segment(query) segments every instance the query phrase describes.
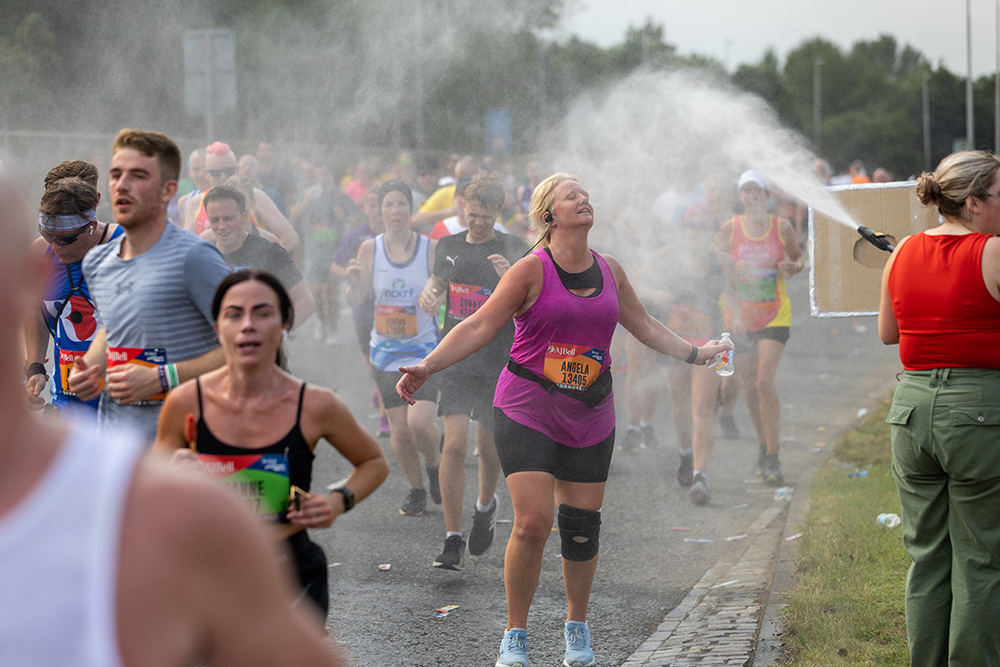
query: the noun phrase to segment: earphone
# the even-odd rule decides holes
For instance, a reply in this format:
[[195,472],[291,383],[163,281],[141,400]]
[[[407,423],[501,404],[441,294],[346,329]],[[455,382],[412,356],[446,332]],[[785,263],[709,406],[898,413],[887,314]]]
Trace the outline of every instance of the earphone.
[[551,224],[553,220],[553,216],[552,215],[549,211],[545,211],[542,217],[543,221]]

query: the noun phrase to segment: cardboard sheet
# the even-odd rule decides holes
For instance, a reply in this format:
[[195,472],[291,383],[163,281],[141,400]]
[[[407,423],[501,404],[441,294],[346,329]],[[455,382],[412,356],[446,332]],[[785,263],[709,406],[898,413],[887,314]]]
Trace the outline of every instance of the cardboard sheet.
[[[809,240],[810,269],[809,278],[811,314],[817,317],[842,317],[864,315],[876,315],[878,311],[882,268],[890,255],[861,238],[856,230],[810,207],[809,212],[810,235]],[[894,241],[938,225],[937,208],[924,206],[916,199],[916,182],[898,182],[894,183],[839,186],[828,189],[840,202],[857,223],[884,234]]]

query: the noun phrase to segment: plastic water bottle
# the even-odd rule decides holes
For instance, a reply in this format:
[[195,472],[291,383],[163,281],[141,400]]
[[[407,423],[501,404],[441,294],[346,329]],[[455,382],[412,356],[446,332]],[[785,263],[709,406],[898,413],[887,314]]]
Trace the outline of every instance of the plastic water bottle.
[[[712,360],[711,365],[719,376],[727,377],[733,375],[734,371],[734,350],[729,349],[717,354]],[[721,334],[720,343],[727,343],[733,345],[728,331]]]
[[794,489],[795,488],[784,486],[775,490],[773,498],[776,501],[782,501],[791,502]]
[[901,523],[900,517],[894,513],[882,513],[878,515],[876,520],[878,524],[887,528],[893,528],[898,527]]

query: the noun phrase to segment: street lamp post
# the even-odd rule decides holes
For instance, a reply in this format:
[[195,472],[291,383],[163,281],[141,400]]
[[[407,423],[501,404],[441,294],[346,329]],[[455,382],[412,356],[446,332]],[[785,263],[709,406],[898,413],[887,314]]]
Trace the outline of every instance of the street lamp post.
[[821,150],[822,141],[821,138],[821,124],[822,120],[821,111],[821,67],[824,60],[820,57],[814,58],[814,106],[813,113],[814,135],[815,149],[818,154]]
[[974,146],[974,119],[973,96],[972,52],[971,41],[971,0],[967,0],[967,70],[968,68],[966,88],[967,124],[966,147],[971,150]]
[[924,171],[931,172],[931,150],[930,127],[929,96],[929,73],[925,70],[922,75],[922,103],[923,127]]

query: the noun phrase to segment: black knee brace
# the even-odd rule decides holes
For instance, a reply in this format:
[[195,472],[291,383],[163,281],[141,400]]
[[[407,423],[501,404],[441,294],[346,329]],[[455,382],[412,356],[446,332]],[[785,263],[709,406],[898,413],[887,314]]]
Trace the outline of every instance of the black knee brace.
[[558,524],[561,540],[562,557],[571,561],[588,561],[597,556],[599,548],[599,537],[601,520],[599,511],[578,508],[564,503],[559,505],[558,512]]

